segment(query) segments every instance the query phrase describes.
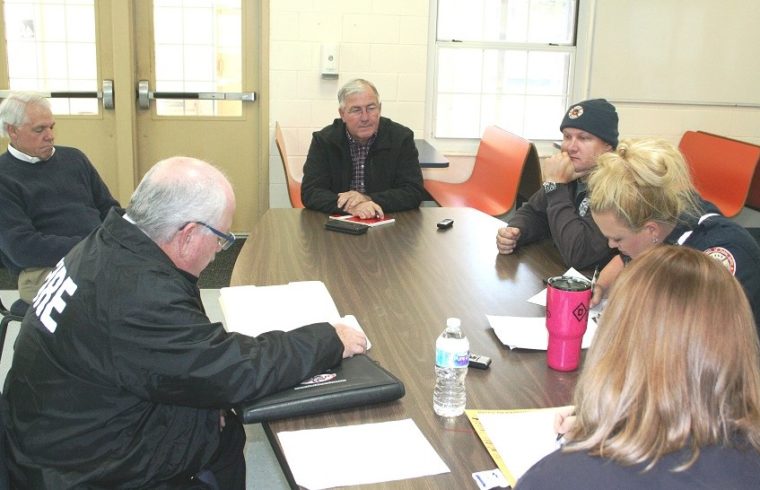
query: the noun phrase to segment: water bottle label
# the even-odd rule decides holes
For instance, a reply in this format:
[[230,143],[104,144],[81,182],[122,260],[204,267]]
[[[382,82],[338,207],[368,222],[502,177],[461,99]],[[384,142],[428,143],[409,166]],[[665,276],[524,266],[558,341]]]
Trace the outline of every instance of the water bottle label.
[[469,357],[468,352],[460,353],[455,353],[437,349],[436,352],[436,365],[440,367],[452,367],[456,368],[467,367],[469,363]]

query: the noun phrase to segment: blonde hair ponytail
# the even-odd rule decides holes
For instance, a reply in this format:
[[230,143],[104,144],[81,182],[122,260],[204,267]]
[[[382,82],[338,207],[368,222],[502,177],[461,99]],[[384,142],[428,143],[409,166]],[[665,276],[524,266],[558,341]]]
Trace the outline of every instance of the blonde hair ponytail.
[[675,224],[684,213],[697,214],[698,205],[698,195],[691,181],[688,167],[680,151],[673,145],[665,140],[650,138],[621,141],[616,151],[603,154],[598,159],[597,166],[588,179],[591,211],[599,213],[612,211],[632,229],[640,229],[646,222],[651,220]]

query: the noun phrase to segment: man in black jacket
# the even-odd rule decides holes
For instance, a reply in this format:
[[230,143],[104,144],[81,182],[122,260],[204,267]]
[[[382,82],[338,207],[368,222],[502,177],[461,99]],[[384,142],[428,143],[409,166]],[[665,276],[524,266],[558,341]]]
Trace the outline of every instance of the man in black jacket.
[[6,426],[10,469],[17,488],[152,488],[209,488],[205,482],[214,482],[222,489],[245,488],[244,432],[240,421],[227,410],[250,399],[279,391],[366,349],[366,337],[346,325],[314,324],[289,332],[269,332],[255,338],[225,331],[221,323],[211,323],[204,312],[196,279],[219,251],[235,240],[229,232],[236,204],[231,185],[219,170],[202,161],[178,156],[154,165],[135,192],[124,216],[112,209],[101,227],[73,248],[60,262],[43,285],[21,327],[4,393],[7,398]]
[[384,213],[418,208],[424,194],[423,180],[412,130],[381,116],[381,105],[377,90],[371,82],[359,78],[349,82],[341,88],[338,94],[340,118],[314,134],[304,167],[304,174],[302,182],[302,201],[306,207],[328,213],[348,213],[362,218],[381,217]]
[[614,150],[618,143],[618,117],[615,107],[604,99],[590,99],[572,105],[567,111],[560,126],[563,138],[560,152],[541,161],[543,185],[524,205],[517,210],[506,226],[497,231],[496,241],[499,254],[511,254],[518,247],[549,238],[553,241],[567,266],[582,269],[604,266],[613,256],[604,237],[588,211],[588,198],[586,188],[586,178],[596,164],[596,159],[603,153]]

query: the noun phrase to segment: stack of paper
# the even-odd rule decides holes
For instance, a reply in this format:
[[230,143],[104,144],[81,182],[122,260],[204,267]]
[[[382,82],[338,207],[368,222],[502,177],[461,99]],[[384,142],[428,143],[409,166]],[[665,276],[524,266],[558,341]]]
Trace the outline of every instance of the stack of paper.
[[[224,317],[225,328],[230,332],[236,332],[255,337],[265,332],[278,330],[290,331],[305,325],[321,322],[341,322],[362,331],[361,327],[355,317],[351,315],[341,317],[335,304],[324,283],[320,281],[300,281],[281,285],[265,286],[241,286],[221,288],[219,300]],[[368,348],[372,347],[368,340]]]
[[[545,325],[545,316],[535,317],[525,317],[494,315],[486,315],[490,325],[493,329],[500,341],[511,349],[518,348],[540,350],[546,350],[548,345],[548,332]],[[583,338],[582,348],[588,348],[591,344],[597,328],[597,321],[605,303],[602,303],[590,309],[586,333]],[[546,306],[546,288],[528,299],[529,302],[542,306]],[[572,267],[563,275],[582,278],[586,277]]]
[[[490,325],[501,342],[511,349],[518,348],[540,350],[547,350],[548,342],[548,333],[545,323],[545,317],[526,317],[504,316],[486,315]],[[587,325],[587,329],[582,342],[582,348],[586,349],[590,346],[597,328],[596,317],[590,316]]]

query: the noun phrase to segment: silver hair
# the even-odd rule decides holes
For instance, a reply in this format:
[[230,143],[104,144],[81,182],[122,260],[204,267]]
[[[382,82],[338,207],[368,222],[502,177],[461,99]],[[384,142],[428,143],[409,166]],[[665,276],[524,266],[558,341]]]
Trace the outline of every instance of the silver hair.
[[20,126],[26,122],[26,109],[29,104],[41,106],[51,111],[50,103],[47,99],[38,93],[30,92],[12,92],[0,105],[0,136],[8,138],[7,125],[16,127]]
[[339,106],[341,109],[345,108],[345,102],[348,97],[355,94],[365,92],[368,88],[374,93],[379,103],[379,94],[373,83],[363,79],[355,79],[348,82],[339,90],[338,95]]
[[[178,159],[201,162],[199,160],[187,157],[171,157],[155,164],[145,175],[132,196],[126,212],[136,225],[154,241],[159,244],[169,242],[179,230],[189,222],[201,221],[214,227],[223,214],[227,203],[225,189],[219,185],[219,178],[210,173],[197,173],[192,179],[182,176],[174,178],[156,178],[156,173],[166,166],[176,163]],[[214,168],[222,175],[221,170]]]

